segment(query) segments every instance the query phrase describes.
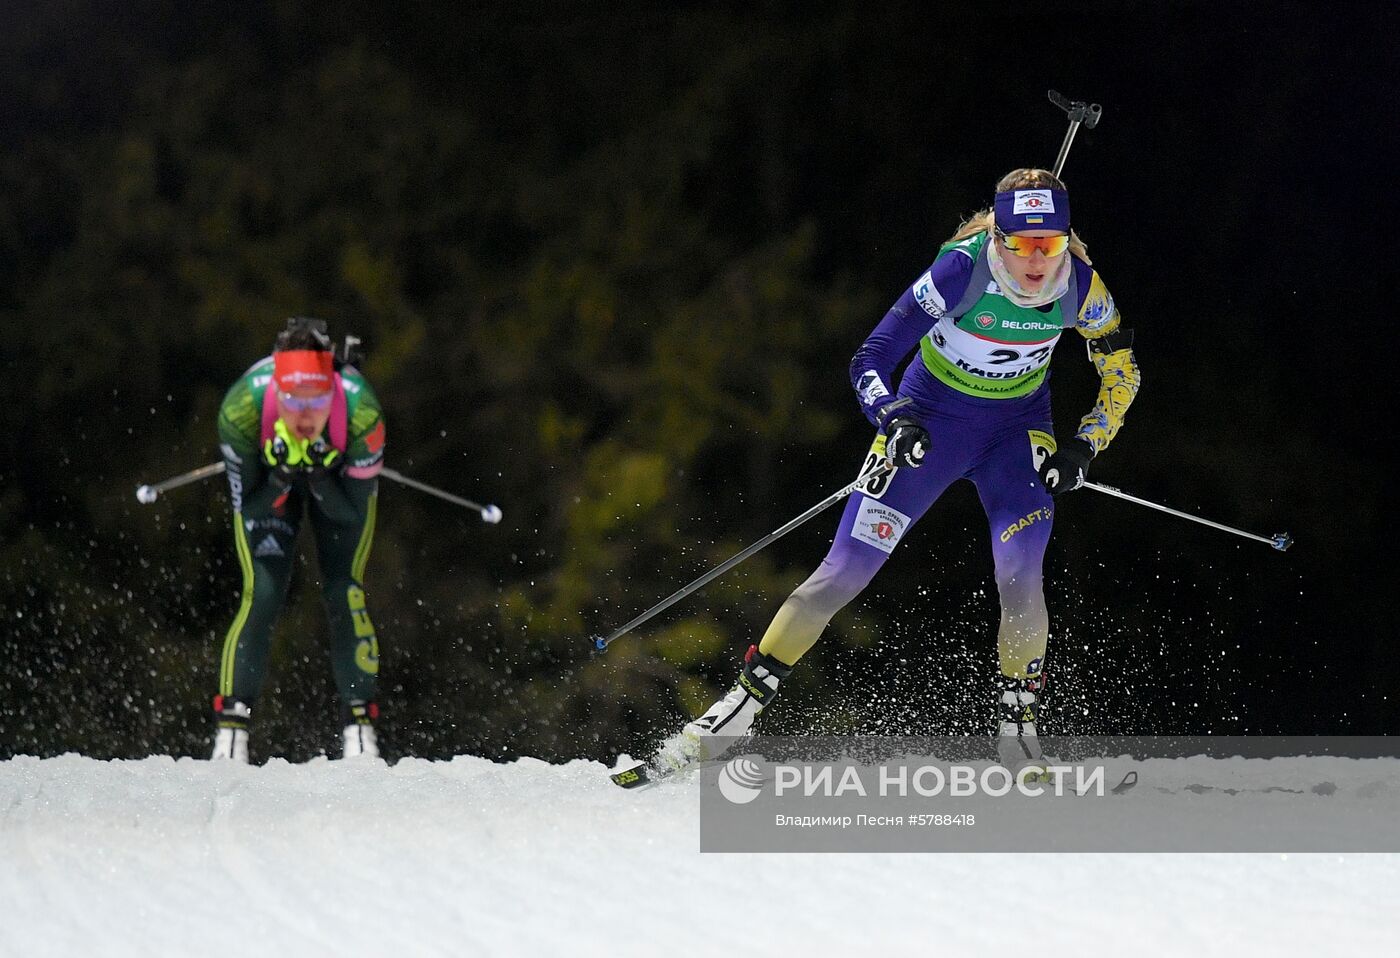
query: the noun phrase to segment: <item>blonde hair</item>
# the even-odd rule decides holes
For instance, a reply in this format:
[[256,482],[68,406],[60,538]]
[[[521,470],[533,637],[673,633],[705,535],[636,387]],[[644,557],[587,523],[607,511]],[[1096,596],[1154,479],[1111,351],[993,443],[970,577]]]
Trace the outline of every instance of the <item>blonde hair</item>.
[[[1000,179],[994,192],[1004,192],[1016,189],[1066,189],[1064,183],[1051,172],[1037,168],[1022,168],[1011,171]],[[955,233],[947,242],[951,243],[960,241],[980,233],[993,233],[995,226],[994,208],[986,208],[966,218]],[[1093,265],[1087,254],[1087,246],[1072,228],[1070,232],[1069,251],[1086,264]]]

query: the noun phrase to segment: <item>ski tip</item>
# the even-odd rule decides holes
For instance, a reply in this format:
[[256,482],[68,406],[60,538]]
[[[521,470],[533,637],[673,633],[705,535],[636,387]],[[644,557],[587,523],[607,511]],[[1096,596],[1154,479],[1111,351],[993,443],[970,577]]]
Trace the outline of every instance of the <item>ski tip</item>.
[[136,491],[136,497],[138,501],[143,504],[150,504],[155,502],[158,497],[158,493],[149,485],[140,485]]
[[481,511],[481,516],[483,521],[489,524],[496,524],[500,523],[503,517],[502,510],[497,506],[493,504],[484,507]]
[[1279,551],[1286,551],[1290,548],[1294,541],[1290,534],[1285,532],[1277,534],[1272,537],[1272,544],[1275,549]]
[[607,647],[607,642],[602,636],[592,636],[590,639],[595,650],[599,652],[604,651]]
[[648,766],[643,762],[610,774],[609,778],[616,785],[625,789],[633,789],[643,787],[653,783],[649,775]]

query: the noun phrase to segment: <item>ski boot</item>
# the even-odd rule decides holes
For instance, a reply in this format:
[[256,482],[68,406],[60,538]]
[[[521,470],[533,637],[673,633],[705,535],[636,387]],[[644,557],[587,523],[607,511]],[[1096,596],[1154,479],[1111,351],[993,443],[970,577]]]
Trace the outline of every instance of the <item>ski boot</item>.
[[248,764],[248,727],[251,716],[251,706],[241,699],[221,695],[215,697],[213,702],[216,719],[216,734],[210,760],[228,760]]
[[344,706],[342,713],[344,723],[342,732],[343,758],[361,757],[379,758],[376,733],[373,723],[379,716],[379,707],[373,702],[353,701]]
[[1038,694],[1043,691],[1046,676],[1042,672],[1027,678],[1017,678],[1001,675],[999,679],[999,716],[997,732],[997,750],[999,763],[1019,778],[1023,769],[1033,769],[1025,773],[1026,781],[1043,781],[1046,773],[1037,733],[1039,706]]
[[682,730],[664,743],[651,763],[656,769],[670,773],[697,763],[717,758],[740,740],[748,736],[755,718],[775,697],[781,682],[791,673],[792,667],[758,651],[755,644],[746,653],[744,666],[735,685],[700,717],[685,725]]

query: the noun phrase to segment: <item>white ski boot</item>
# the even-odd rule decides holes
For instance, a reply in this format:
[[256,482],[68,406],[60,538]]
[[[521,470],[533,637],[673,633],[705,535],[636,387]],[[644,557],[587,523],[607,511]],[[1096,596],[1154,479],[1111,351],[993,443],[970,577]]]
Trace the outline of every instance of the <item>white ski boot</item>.
[[751,647],[745,657],[745,664],[735,685],[700,717],[685,725],[681,731],[664,742],[651,764],[658,771],[670,773],[696,763],[716,759],[739,741],[749,735],[754,719],[775,697],[780,683],[791,673],[792,667],[759,652],[756,645]]
[[1044,672],[1028,678],[1016,678],[1004,675],[1000,676],[999,716],[997,734],[997,751],[1000,764],[1019,776],[1022,769],[1033,768],[1028,774],[1030,780],[1037,780],[1045,774],[1045,764],[1039,744],[1037,727],[1039,707],[1038,693],[1044,688]]
[[210,761],[228,760],[244,764],[248,764],[248,726],[251,715],[251,708],[246,702],[231,697],[215,696],[214,703],[216,718],[216,734]]
[[365,757],[377,759],[380,755],[373,721],[378,718],[379,711],[376,703],[355,701],[347,705],[345,711],[346,721],[342,733],[343,758]]

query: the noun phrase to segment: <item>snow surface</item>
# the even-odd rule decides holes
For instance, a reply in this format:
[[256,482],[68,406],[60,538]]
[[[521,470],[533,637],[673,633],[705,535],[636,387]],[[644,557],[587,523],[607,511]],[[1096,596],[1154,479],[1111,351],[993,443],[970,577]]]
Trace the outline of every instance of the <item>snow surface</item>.
[[[1392,950],[1400,932],[1400,855],[1154,854],[703,855],[698,852],[698,785],[688,780],[630,793],[611,786],[600,763],[491,762],[483,759],[315,762],[244,767],[165,757],[109,762],[68,755],[53,759],[15,758],[0,765],[0,956],[97,955],[496,955],[934,955],[1067,953],[1077,955],[1335,955]],[[1214,801],[1278,801],[1262,795],[1215,796]]]

